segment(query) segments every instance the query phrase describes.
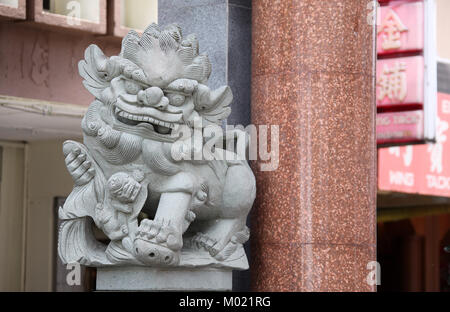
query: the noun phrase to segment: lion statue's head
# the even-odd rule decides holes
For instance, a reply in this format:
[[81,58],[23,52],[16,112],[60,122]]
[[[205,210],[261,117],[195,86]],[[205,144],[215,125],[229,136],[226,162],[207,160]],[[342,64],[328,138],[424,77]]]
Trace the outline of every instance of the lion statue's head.
[[[103,121],[112,127],[122,131],[135,133],[145,136],[152,132],[152,138],[164,140],[180,125],[193,126],[194,120],[201,120],[203,126],[214,124],[219,125],[231,112],[229,105],[233,98],[229,87],[225,86],[213,91],[209,89],[206,84],[211,72],[211,65],[207,55],[199,53],[198,39],[193,34],[184,38],[178,25],[170,25],[161,30],[155,23],[146,28],[141,37],[136,31],[131,31],[123,38],[120,56],[106,57],[96,45],[89,46],[85,53],[85,60],[80,61],[79,66],[80,75],[84,78],[83,85],[96,97],[95,106]],[[96,128],[95,124],[86,126]]]

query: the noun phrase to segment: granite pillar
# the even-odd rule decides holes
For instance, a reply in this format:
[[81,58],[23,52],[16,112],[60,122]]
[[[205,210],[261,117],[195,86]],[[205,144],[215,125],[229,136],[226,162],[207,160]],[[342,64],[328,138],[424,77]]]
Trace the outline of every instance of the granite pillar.
[[214,89],[226,84],[230,86],[233,92],[234,99],[231,105],[232,112],[226,122],[231,125],[241,124],[245,126],[250,123],[250,95],[251,65],[251,0],[191,0],[187,1],[171,0],[158,0],[158,24],[165,25],[175,22],[181,26],[185,34],[196,34],[200,44],[200,53],[207,53],[212,64],[212,73],[208,81],[208,87]]
[[375,77],[375,45],[374,28],[368,21],[368,0],[254,0],[252,8],[252,123],[259,125],[280,125],[280,164],[276,171],[263,172],[258,169],[258,163],[253,163],[257,180],[257,196],[252,216],[252,289],[258,291],[375,291],[375,286],[367,285],[368,262],[376,260],[376,157],[374,81]]

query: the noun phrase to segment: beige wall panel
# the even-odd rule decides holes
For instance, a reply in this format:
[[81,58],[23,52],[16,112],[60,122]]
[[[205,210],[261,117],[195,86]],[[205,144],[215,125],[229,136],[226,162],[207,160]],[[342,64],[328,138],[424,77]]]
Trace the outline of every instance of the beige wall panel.
[[66,170],[62,150],[62,145],[64,140],[53,140],[49,141],[38,141],[29,143],[28,208],[27,248],[26,271],[26,291],[53,291],[55,251],[55,245],[57,241],[55,225],[54,202],[54,198],[60,196],[68,196],[71,191],[73,186],[73,182]]
[[0,291],[18,291],[22,290],[22,283],[23,277],[22,273],[23,255],[22,243],[24,203],[24,149],[20,148],[3,146],[3,152],[0,160],[2,161],[0,173],[1,173],[0,192]]
[[445,58],[450,60],[450,0],[436,0],[437,12],[437,53],[440,58]]
[[134,29],[143,30],[152,23],[158,23],[158,0],[121,0],[121,10],[122,14],[121,19],[122,25]]

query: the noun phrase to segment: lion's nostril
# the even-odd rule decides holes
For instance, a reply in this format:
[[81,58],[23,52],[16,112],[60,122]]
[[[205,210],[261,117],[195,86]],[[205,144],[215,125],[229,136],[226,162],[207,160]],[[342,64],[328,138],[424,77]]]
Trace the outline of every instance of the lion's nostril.
[[138,248],[135,249],[137,254],[138,252],[139,254],[139,249]]
[[169,258],[171,257],[167,256],[163,259],[167,262],[171,259]]
[[155,253],[151,252],[149,255],[149,257],[153,258],[154,256],[155,258]]
[[144,91],[142,90],[138,92],[137,96],[137,100],[139,104],[144,104],[145,102],[145,96],[146,96]]

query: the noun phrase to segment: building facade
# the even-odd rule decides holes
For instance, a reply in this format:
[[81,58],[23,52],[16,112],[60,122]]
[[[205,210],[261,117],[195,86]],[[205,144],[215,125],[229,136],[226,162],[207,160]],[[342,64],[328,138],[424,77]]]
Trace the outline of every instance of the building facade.
[[[272,135],[271,144],[279,146],[276,171],[260,170],[268,159],[259,159],[251,162],[257,181],[257,198],[248,223],[252,237],[246,247],[251,270],[233,273],[233,289],[263,291],[377,291],[376,261],[381,262],[382,280],[378,290],[448,290],[445,285],[438,287],[441,272],[435,265],[449,265],[439,245],[448,241],[450,203],[447,196],[419,197],[392,189],[378,190],[377,169],[383,160],[376,148],[376,21],[377,0],[294,0],[280,1],[258,0],[77,0],[0,0],[0,291],[90,291],[95,289],[95,269],[83,268],[82,285],[72,286],[66,283],[67,268],[60,263],[56,252],[58,225],[57,210],[72,190],[73,182],[65,168],[62,144],[66,139],[82,140],[81,119],[93,98],[83,87],[77,66],[89,44],[97,44],[108,56],[119,54],[122,37],[131,29],[139,31],[152,22],[164,25],[177,22],[186,33],[195,33],[199,39],[201,52],[209,55],[213,68],[209,83],[211,89],[228,84],[233,92],[232,113],[226,123],[232,125],[277,125],[278,137]],[[446,0],[437,0],[437,49],[441,63],[450,58],[450,43],[445,37],[449,27],[447,18],[450,8]],[[401,256],[394,253],[395,237],[403,250]],[[393,264],[392,256],[403,260]]]

